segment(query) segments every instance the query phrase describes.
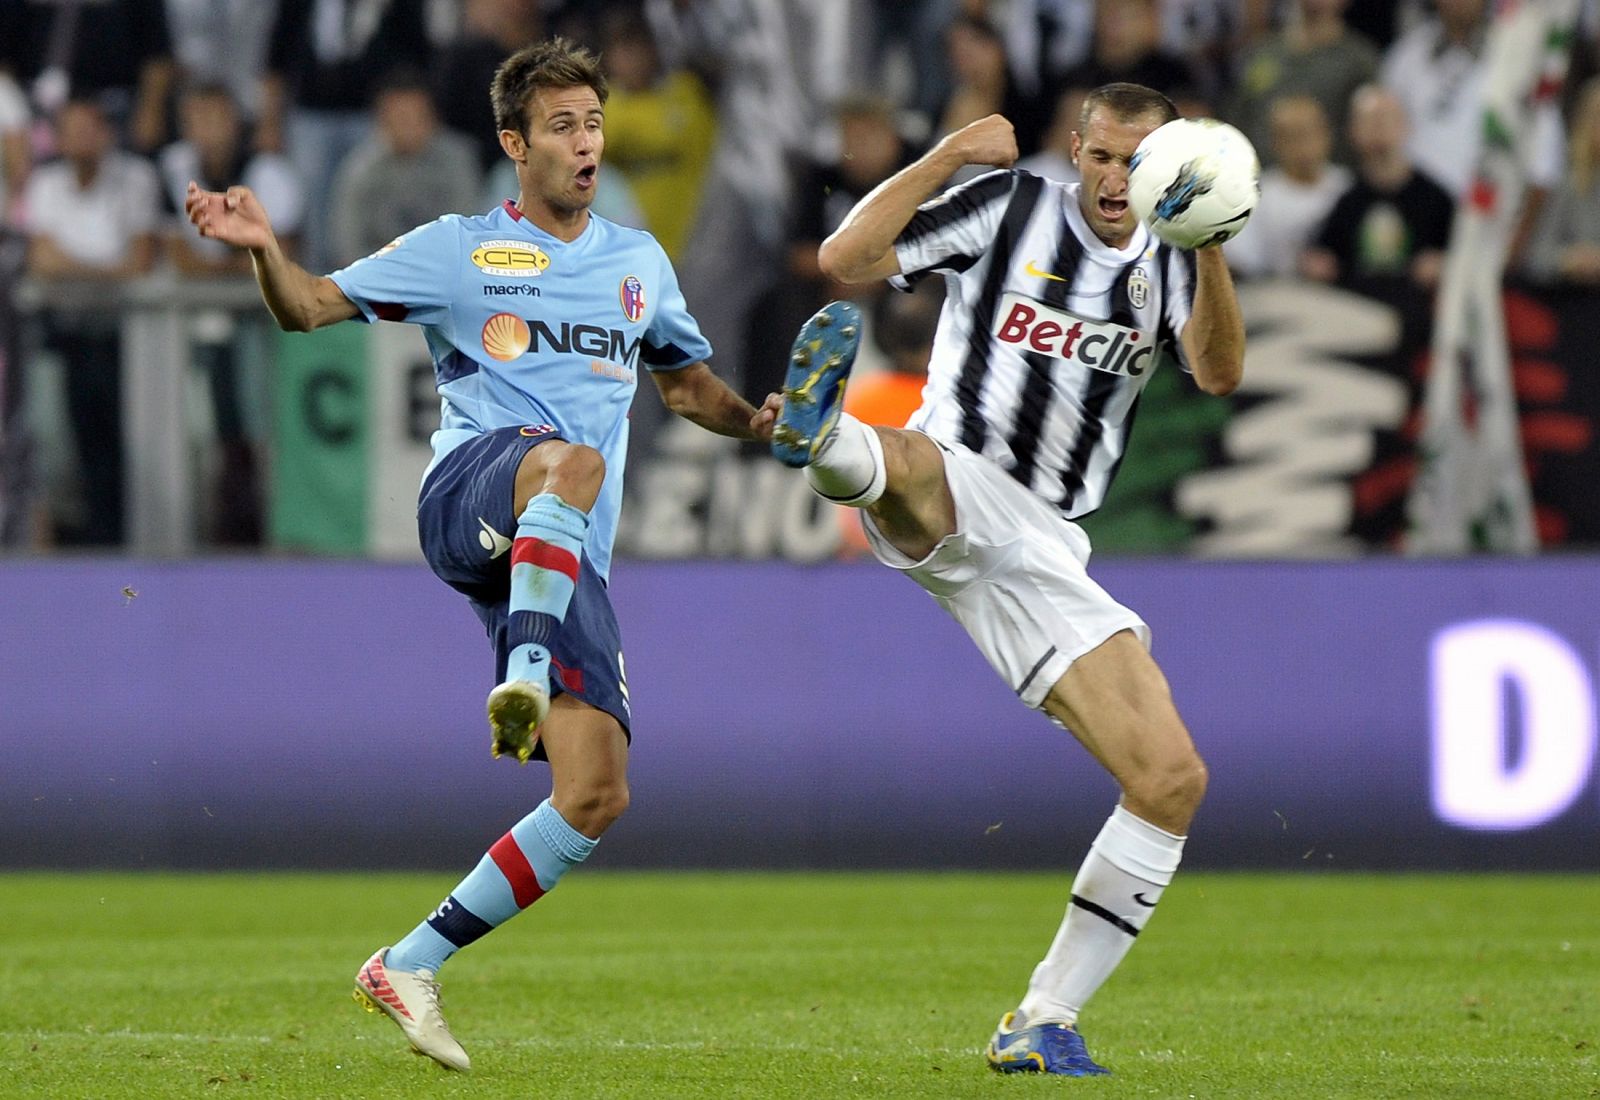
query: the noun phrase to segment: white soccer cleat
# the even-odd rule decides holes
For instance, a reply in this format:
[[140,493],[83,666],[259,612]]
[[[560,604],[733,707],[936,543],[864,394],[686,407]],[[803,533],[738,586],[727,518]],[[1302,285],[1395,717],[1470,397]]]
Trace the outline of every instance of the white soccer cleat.
[[520,764],[526,764],[533,754],[539,725],[545,720],[550,708],[549,690],[545,686],[526,680],[510,680],[494,688],[488,696],[487,711],[492,734],[491,753],[496,758],[508,753],[514,755]]
[[427,1056],[449,1069],[465,1072],[470,1070],[470,1060],[464,1049],[453,1036],[443,1018],[439,1001],[439,986],[431,971],[388,971],[383,960],[389,948],[384,946],[365,963],[356,976],[354,998],[369,1012],[382,1011],[398,1024],[414,1051]]

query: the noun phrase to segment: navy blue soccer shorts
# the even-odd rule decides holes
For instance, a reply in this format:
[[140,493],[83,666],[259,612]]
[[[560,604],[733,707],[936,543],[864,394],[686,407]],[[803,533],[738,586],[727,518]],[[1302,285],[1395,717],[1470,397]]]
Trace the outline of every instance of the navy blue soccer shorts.
[[[453,448],[429,474],[423,485],[418,506],[419,537],[425,558],[437,576],[467,597],[485,628],[496,654],[496,684],[504,680],[510,649],[507,638],[511,551],[519,520],[513,511],[517,468],[530,448],[562,436],[545,426],[503,428],[485,433]],[[562,626],[551,642],[551,695],[566,693],[615,717],[631,741],[631,720],[623,669],[620,630],[603,581],[583,553],[574,594]],[[543,745],[536,745],[535,757],[544,758]]]

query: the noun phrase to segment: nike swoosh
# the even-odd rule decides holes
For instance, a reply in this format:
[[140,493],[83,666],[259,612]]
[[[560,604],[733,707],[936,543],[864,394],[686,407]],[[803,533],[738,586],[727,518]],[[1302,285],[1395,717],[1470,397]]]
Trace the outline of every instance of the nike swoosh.
[[1153,908],[1157,903],[1154,901],[1149,901],[1145,900],[1144,895],[1140,892],[1133,895],[1133,900],[1141,906]]
[[483,519],[479,516],[479,523],[483,530],[483,535],[479,541],[485,549],[491,551],[490,558],[492,560],[504,554],[511,549],[512,541],[494,529]]
[[1065,278],[1042,270],[1037,267],[1034,262],[1030,260],[1025,265],[1025,273],[1030,276],[1055,281],[1068,282],[1069,280]]

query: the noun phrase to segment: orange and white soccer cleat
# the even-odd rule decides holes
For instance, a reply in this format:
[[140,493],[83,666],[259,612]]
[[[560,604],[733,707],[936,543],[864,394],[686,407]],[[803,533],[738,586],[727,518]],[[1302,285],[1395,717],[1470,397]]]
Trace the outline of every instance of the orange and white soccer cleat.
[[439,986],[430,970],[409,971],[389,970],[383,964],[389,947],[384,947],[375,953],[356,974],[354,999],[369,1012],[383,1011],[398,1025],[416,1052],[428,1056],[447,1068],[463,1072],[470,1070],[470,1057],[451,1033],[442,1015],[439,999]]

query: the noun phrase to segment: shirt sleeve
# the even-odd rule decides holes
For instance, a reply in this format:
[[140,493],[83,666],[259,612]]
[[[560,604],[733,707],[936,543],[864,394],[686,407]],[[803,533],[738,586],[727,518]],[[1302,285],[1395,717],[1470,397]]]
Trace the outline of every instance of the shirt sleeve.
[[461,258],[458,218],[447,215],[414,229],[370,255],[330,274],[330,278],[360,310],[364,320],[370,323],[379,320],[403,321],[421,325],[441,325],[448,319],[457,281],[456,274]]
[[980,176],[921,205],[893,245],[901,272],[888,281],[898,289],[907,290],[931,273],[961,273],[975,264],[997,235],[1018,178],[1014,170],[997,170]]
[[[701,332],[697,322],[689,312],[671,264],[664,251],[660,251],[660,303],[644,334],[640,355],[641,361],[649,371],[671,371],[710,359],[712,348]],[[619,293],[628,293],[625,287],[619,289]]]

